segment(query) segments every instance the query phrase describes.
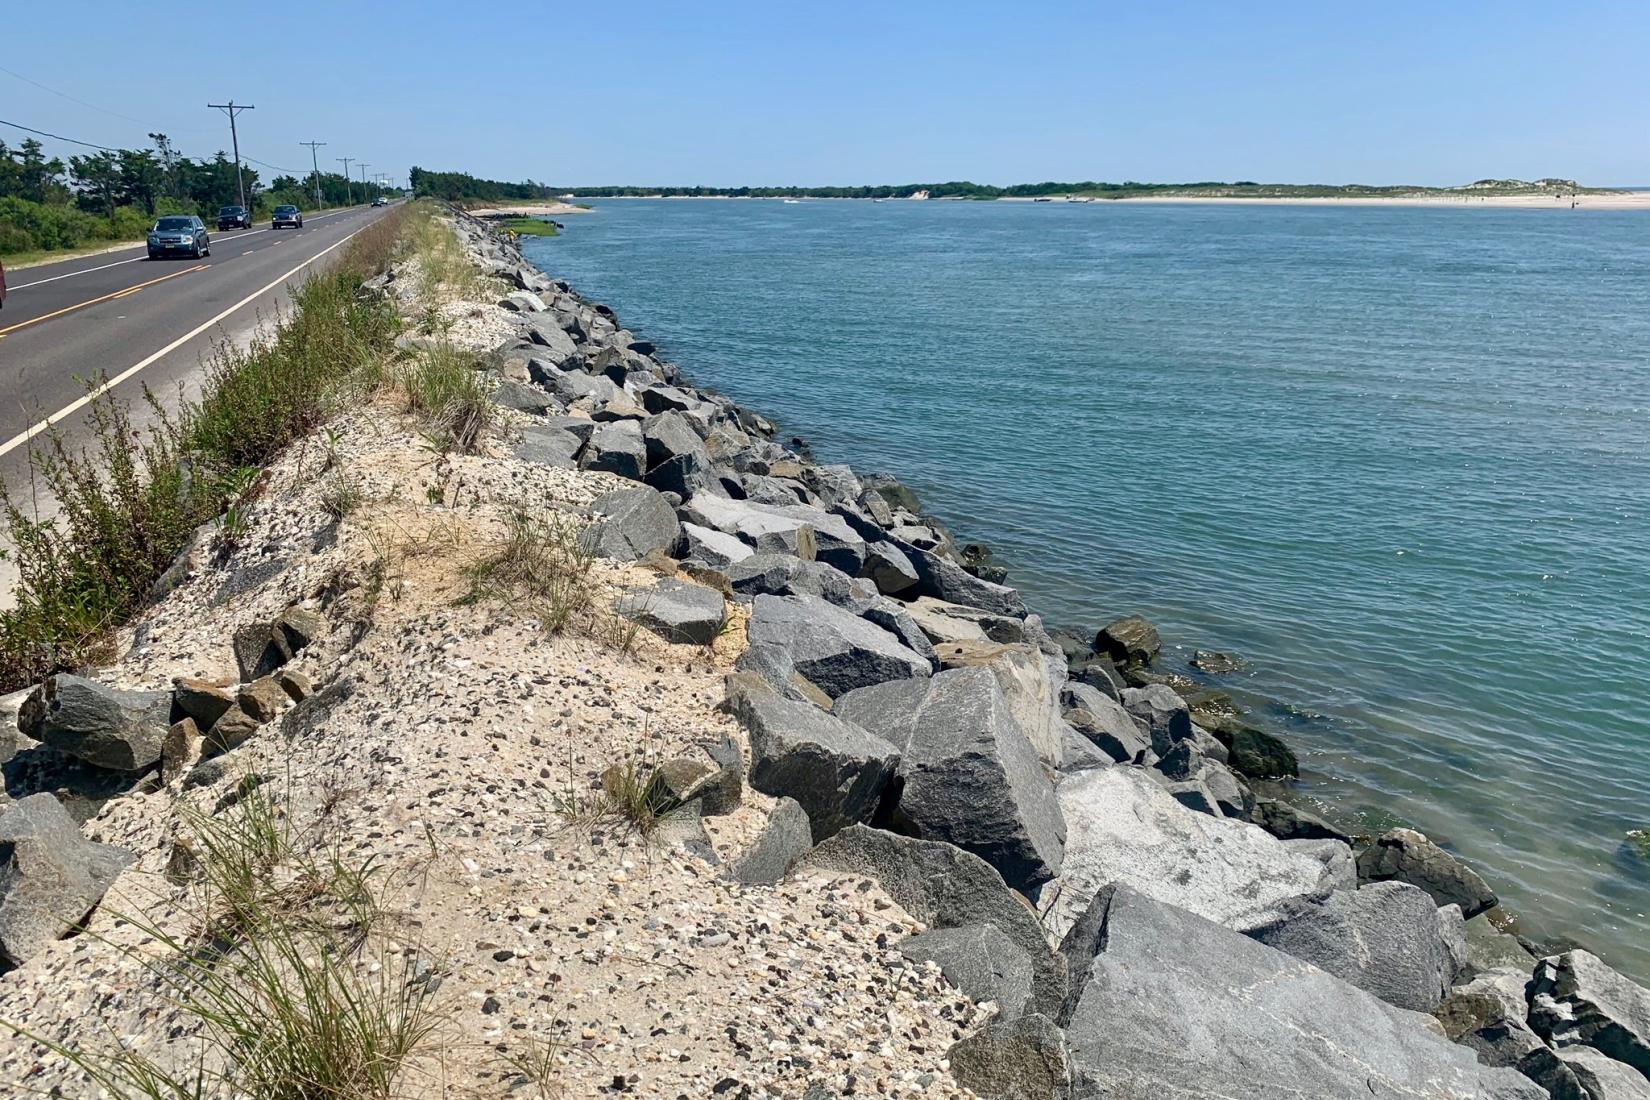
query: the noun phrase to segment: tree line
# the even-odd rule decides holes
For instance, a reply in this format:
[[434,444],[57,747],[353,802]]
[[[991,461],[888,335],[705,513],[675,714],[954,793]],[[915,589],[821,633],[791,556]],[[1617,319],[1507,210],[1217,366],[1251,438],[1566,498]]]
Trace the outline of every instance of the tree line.
[[[197,214],[210,221],[221,206],[239,204],[239,191],[235,163],[222,149],[209,159],[183,156],[165,133],[151,133],[152,148],[99,151],[67,158],[47,157],[40,142],[30,137],[14,148],[0,140],[0,254],[70,248],[102,240],[127,240],[142,237],[157,216],[168,214]],[[315,208],[316,174],[275,176],[265,187],[256,168],[243,164],[241,173],[255,217],[266,215],[275,205],[290,204],[306,210]],[[379,194],[377,184],[347,181],[341,173],[320,172],[322,205],[342,205],[347,197],[359,201]]]
[[558,193],[550,186],[529,180],[518,183],[481,179],[467,173],[433,171],[414,166],[410,171],[410,181],[415,195],[459,202],[470,200],[527,200],[552,198]]

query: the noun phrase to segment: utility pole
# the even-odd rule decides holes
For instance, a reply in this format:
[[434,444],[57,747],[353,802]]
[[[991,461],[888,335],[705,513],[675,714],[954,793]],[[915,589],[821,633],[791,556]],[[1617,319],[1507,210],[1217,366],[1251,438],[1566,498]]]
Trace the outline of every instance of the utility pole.
[[368,186],[366,174],[366,170],[370,165],[365,162],[361,162],[359,166],[362,175],[363,193],[364,202],[368,200]]
[[342,157],[334,159],[341,161],[344,165],[344,175],[346,182],[346,202],[349,206],[353,204],[352,195],[350,188],[349,164],[356,158]]
[[325,142],[309,141],[311,142],[302,142],[298,144],[310,147],[312,154],[312,166],[314,174],[314,179],[316,202],[318,208],[323,205],[323,199],[316,150],[320,146],[325,146]]
[[255,109],[255,105],[235,105],[232,99],[226,104],[208,104],[207,107],[223,110],[228,116],[231,124],[232,140],[236,166],[238,191],[241,206],[247,209],[244,181],[238,149],[238,137],[236,129],[236,116],[240,111]]

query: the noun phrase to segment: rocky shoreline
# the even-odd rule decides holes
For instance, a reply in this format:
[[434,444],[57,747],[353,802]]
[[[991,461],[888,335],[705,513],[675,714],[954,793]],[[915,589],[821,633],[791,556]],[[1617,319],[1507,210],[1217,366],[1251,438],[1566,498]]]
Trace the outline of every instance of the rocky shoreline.
[[[713,676],[718,717],[684,713],[709,759],[653,768],[689,838],[674,845],[691,876],[714,876],[730,910],[824,890],[827,900],[778,921],[827,921],[826,938],[902,913],[869,947],[825,965],[785,1007],[875,987],[836,968],[910,964],[912,981],[947,982],[959,999],[895,980],[903,1030],[860,1051],[885,1060],[874,1080],[790,1054],[807,1044],[784,1037],[779,1061],[691,1085],[603,1071],[589,1094],[803,1096],[970,1094],[990,1100],[1148,1096],[1622,1098],[1650,1096],[1650,995],[1581,949],[1550,954],[1494,926],[1495,894],[1471,869],[1411,829],[1353,838],[1262,785],[1286,782],[1299,768],[1284,742],[1244,723],[1219,695],[1154,670],[1160,644],[1151,623],[1126,617],[1085,636],[1045,629],[982,546],[960,544],[896,479],[814,462],[801,440],[779,443],[777,425],[719,395],[698,390],[607,309],[539,271],[479,219],[454,214],[451,225],[483,274],[514,286],[495,310],[505,338],[483,361],[514,430],[509,460],[476,459],[471,479],[542,479],[581,513],[580,545],[616,569],[614,613],[652,636],[661,673],[742,633],[727,661],[692,659],[659,699],[687,707]],[[260,728],[339,729],[364,676],[339,671],[359,659],[293,584],[235,610],[233,682],[178,681],[171,690],[128,691],[65,675],[14,701],[26,754],[44,746],[83,765],[132,776],[130,796],[88,803],[87,835],[47,792],[0,807],[0,953],[18,968],[0,979],[0,1019],[16,1020],[16,982],[86,939],[59,941],[134,860],[171,860],[137,806],[170,790],[224,791],[228,760],[270,747]],[[368,286],[394,299],[410,280],[394,270]],[[422,636],[463,636],[468,626],[418,621]],[[586,766],[611,785],[614,761],[596,752]],[[943,1046],[911,1029],[945,1018]],[[727,945],[730,933],[701,929],[694,944]],[[1199,652],[1197,666],[1214,673],[1230,658]],[[659,1027],[657,1005],[626,1021]]]

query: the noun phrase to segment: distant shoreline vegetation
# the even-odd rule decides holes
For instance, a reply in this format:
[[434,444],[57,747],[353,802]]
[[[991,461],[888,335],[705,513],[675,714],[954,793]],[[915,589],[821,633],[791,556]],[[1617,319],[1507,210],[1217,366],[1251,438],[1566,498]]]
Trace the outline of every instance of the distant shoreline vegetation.
[[551,188],[553,192],[587,198],[648,197],[851,198],[907,198],[924,193],[931,199],[992,200],[1006,198],[1070,197],[1104,199],[1148,197],[1251,198],[1391,197],[1571,194],[1617,193],[1617,189],[1584,187],[1571,180],[1549,178],[1539,180],[1487,179],[1458,187],[1292,184],[1211,181],[1184,183],[1103,182],[1097,181],[1032,183],[1001,187],[964,181],[899,185],[824,187],[664,187],[610,186]]
[[1062,197],[1108,199],[1155,197],[1237,198],[1384,198],[1607,194],[1622,193],[1620,189],[1583,187],[1571,179],[1547,178],[1530,181],[1511,179],[1484,179],[1462,186],[1284,184],[1249,181],[1166,183],[1079,181],[1018,184],[1005,187],[962,181],[897,185],[799,187],[611,186],[554,186],[529,180],[517,183],[479,179],[464,173],[431,171],[414,167],[410,175],[415,193],[452,201],[477,200],[530,200],[577,196],[581,198],[656,197],[817,198],[898,199],[917,197],[962,200],[1028,199]]

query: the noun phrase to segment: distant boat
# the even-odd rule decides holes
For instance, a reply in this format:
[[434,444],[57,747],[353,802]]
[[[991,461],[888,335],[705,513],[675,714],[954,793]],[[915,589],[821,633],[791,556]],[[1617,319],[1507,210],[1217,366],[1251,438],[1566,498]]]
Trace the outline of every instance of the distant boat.
[[788,198],[783,200],[783,204],[800,204],[802,200]]

